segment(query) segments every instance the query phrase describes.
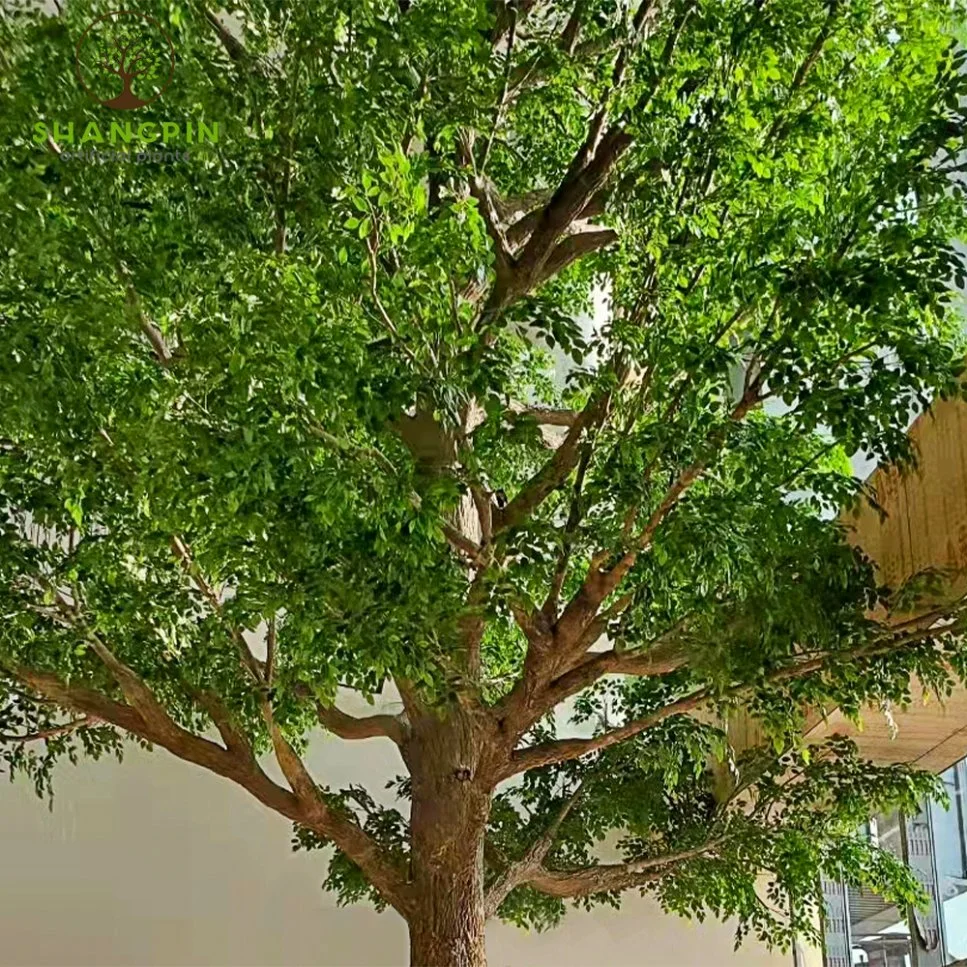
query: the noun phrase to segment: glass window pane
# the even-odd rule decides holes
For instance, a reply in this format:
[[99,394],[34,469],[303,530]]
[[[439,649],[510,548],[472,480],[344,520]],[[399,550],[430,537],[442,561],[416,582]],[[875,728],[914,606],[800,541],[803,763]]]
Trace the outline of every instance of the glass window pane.
[[[903,828],[898,814],[874,816],[861,832],[884,849],[903,859],[905,839],[912,853],[911,860],[921,876],[929,876],[928,888],[940,909],[944,941],[943,964],[967,962],[967,763],[966,759],[941,775],[951,804],[947,811],[935,801]],[[835,965],[850,963],[855,967],[913,967],[915,959],[906,913],[885,902],[870,891],[840,886],[845,892],[845,906],[840,906],[840,946],[836,952]],[[939,925],[932,916],[924,928],[934,937],[920,955],[932,964],[939,963],[940,950],[929,945],[939,943]],[[846,918],[849,924],[848,933],[845,928]]]
[[[867,967],[912,967],[912,953],[909,929],[904,914],[870,891],[851,887],[848,891],[848,898],[852,947],[852,964]],[[878,815],[868,823],[867,833],[881,848],[902,857],[901,819],[896,812],[889,815]]]
[[967,790],[965,782],[967,771],[963,762],[944,773],[942,777],[951,804],[947,811],[935,803],[931,808],[939,891],[946,944],[947,962],[967,958],[967,834]]

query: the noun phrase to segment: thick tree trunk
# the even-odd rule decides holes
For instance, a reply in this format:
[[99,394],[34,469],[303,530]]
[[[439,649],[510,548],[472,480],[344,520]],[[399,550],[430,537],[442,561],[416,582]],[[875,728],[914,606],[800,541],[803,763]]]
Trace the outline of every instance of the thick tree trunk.
[[[410,963],[416,967],[486,967],[483,846],[493,784],[486,751],[493,748],[493,723],[457,699],[446,706],[423,710],[411,724],[411,736],[402,749],[412,780],[411,824],[411,866],[416,905],[408,917],[410,936]],[[420,409],[398,423],[399,432],[424,471],[432,474],[451,473],[457,464],[459,442],[485,417],[482,409],[474,403],[467,407],[460,430],[444,429],[430,412]],[[447,523],[474,544],[480,545],[485,537],[478,509],[471,493],[466,493]],[[478,674],[480,629],[472,616],[460,624],[465,675],[473,682]]]
[[420,910],[409,922],[410,950],[410,964],[414,967],[486,967],[486,953],[482,894],[472,884],[446,875],[444,870],[432,883],[426,886],[428,892],[420,897]]
[[406,754],[412,777],[411,840],[412,877],[418,904],[409,918],[411,964],[415,967],[486,967],[485,937],[483,840],[490,808],[490,787],[482,773],[481,750],[484,745],[470,718],[462,709],[454,708],[444,722],[430,718],[416,726],[414,739]]

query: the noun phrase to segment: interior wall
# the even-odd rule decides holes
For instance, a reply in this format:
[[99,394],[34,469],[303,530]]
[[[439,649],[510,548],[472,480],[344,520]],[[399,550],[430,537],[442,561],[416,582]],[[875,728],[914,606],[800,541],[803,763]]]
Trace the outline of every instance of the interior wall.
[[[291,853],[289,824],[222,779],[166,755],[131,748],[123,765],[110,761],[61,767],[53,813],[21,782],[0,787],[0,965],[166,965],[318,965],[322,967],[371,967],[406,963],[406,936],[402,922],[392,913],[377,914],[365,907],[338,908],[321,887],[325,866],[324,854]],[[718,923],[695,924],[664,914],[653,902],[630,896],[622,910],[572,911],[559,929],[539,935],[496,924],[489,933],[491,967],[606,965],[610,967],[789,966],[791,958],[748,943],[734,955],[732,928]],[[349,744],[327,739],[310,756],[316,772],[334,786],[367,780],[375,787],[400,770],[394,746],[378,739]]]

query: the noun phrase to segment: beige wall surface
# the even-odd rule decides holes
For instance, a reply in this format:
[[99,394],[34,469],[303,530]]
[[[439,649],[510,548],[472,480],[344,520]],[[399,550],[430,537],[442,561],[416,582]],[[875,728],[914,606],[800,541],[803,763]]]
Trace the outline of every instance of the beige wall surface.
[[[322,967],[396,965],[406,962],[406,935],[394,913],[376,914],[363,906],[338,909],[320,886],[326,868],[324,855],[290,852],[290,827],[229,783],[165,755],[130,749],[123,765],[107,761],[60,768],[53,814],[24,783],[0,784],[0,965],[20,965],[318,965]],[[583,965],[654,967],[788,967],[792,959],[749,944],[732,954],[733,931],[725,924],[693,924],[665,914],[651,902],[630,896],[621,910],[572,911],[560,929],[539,935],[496,924],[489,933],[491,967],[577,967]],[[325,740],[311,757],[317,774],[334,786],[399,772],[393,747],[379,740],[347,744]]]

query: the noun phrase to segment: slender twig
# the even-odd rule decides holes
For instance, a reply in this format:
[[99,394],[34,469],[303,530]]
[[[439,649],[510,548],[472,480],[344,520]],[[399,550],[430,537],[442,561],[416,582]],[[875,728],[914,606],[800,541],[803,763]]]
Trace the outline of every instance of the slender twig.
[[[192,558],[189,548],[177,534],[171,538],[171,549],[195,584],[209,603],[213,611],[224,621],[224,614],[221,599]],[[225,622],[230,635],[238,650],[243,666],[256,684],[261,688],[264,683],[264,676],[261,664],[252,653],[240,630],[230,623]]]
[[275,666],[277,642],[277,620],[274,613],[269,619],[267,624],[266,641],[266,656],[264,670],[264,675],[265,687],[270,690],[272,688]]
[[87,715],[73,720],[65,724],[20,735],[9,733],[0,733],[0,742],[21,744],[39,741],[46,741],[64,735],[72,733],[80,729],[91,727],[101,724],[101,720],[94,716]]
[[423,369],[422,364],[403,339],[398,329],[380,299],[377,286],[378,270],[377,258],[378,246],[371,237],[367,242],[367,246],[370,269],[370,294],[380,319],[392,336],[397,346],[417,368]]
[[568,516],[563,530],[562,541],[557,560],[550,590],[542,608],[546,615],[556,617],[560,595],[567,573],[573,546],[573,537],[583,517],[582,494],[585,477],[592,454],[591,445],[584,445],[577,469]]
[[509,31],[504,67],[502,93],[495,109],[491,130],[484,147],[479,169],[481,176],[485,173],[491,150],[507,102],[511,76],[512,61],[517,29],[517,8],[515,4],[511,8]]

